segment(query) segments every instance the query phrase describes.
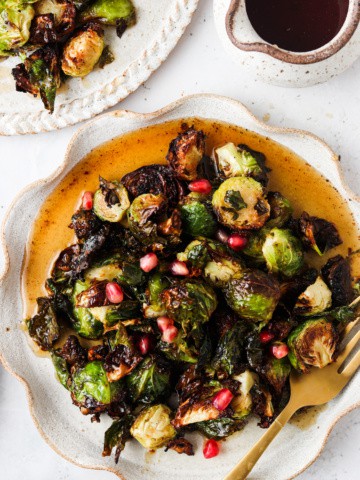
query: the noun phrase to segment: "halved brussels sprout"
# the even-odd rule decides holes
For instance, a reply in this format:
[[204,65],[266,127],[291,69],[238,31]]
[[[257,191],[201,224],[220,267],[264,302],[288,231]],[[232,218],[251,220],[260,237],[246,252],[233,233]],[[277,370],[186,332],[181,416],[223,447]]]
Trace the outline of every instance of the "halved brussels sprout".
[[199,353],[196,348],[188,344],[184,334],[181,330],[172,343],[161,341],[159,342],[157,347],[162,354],[168,359],[177,362],[181,362],[194,364],[198,363],[199,357]]
[[269,271],[275,273],[280,273],[288,277],[292,277],[298,273],[302,269],[304,262],[304,255],[301,243],[298,238],[294,236],[290,230],[286,229],[273,228],[266,236],[265,241],[262,247],[262,251]]
[[74,306],[73,311],[75,322],[73,323],[73,327],[80,336],[91,339],[97,339],[103,334],[104,328],[102,321],[95,317],[95,315],[105,317],[107,309],[112,307],[96,307],[91,309],[76,307],[77,300],[77,296],[82,292],[89,288],[89,283],[78,280],[74,286],[72,300]]
[[157,400],[165,394],[169,388],[170,374],[169,365],[159,357],[149,356],[142,361],[126,378],[126,382],[132,402],[151,403]]
[[318,276],[315,282],[309,286],[307,288],[303,293],[299,296],[294,308],[294,315],[310,316],[315,315],[329,309],[332,304],[332,294],[330,290],[320,276]]
[[75,29],[76,24],[75,20],[76,14],[76,8],[74,4],[66,0],[41,0],[36,2],[35,7],[36,16],[31,26],[31,35],[30,42],[36,45],[40,44],[41,45],[54,42],[61,40]]
[[184,180],[190,181],[197,178],[197,168],[205,152],[205,136],[202,131],[198,131],[193,128],[190,128],[184,132],[180,133],[178,137],[173,140],[170,144],[167,159],[171,168],[176,172],[178,177]]
[[176,436],[176,429],[172,426],[170,416],[171,412],[170,408],[162,404],[157,404],[143,409],[134,422],[130,430],[133,437],[146,449],[156,449],[166,444],[170,440]]
[[270,205],[270,217],[266,225],[272,228],[275,227],[282,228],[290,219],[293,213],[293,210],[289,200],[282,195],[281,193],[277,192],[269,192],[267,195],[267,199]]
[[305,246],[312,249],[321,256],[329,250],[343,243],[336,227],[334,224],[324,219],[309,215],[307,212],[303,212],[298,222],[299,230],[300,231],[302,240]]
[[278,359],[274,357],[267,359],[266,364],[262,368],[262,374],[273,388],[276,394],[280,395],[289,376],[291,371],[291,366],[287,358]]
[[271,318],[280,298],[280,287],[277,281],[272,277],[259,270],[249,270],[243,272],[239,278],[233,278],[224,290],[226,300],[229,306],[241,317],[255,323],[267,323]]
[[100,177],[100,188],[94,193],[93,208],[94,212],[102,221],[115,222],[120,222],[125,216],[130,204],[126,188],[120,183],[115,181],[109,182]]
[[263,169],[258,163],[255,157],[247,150],[230,142],[221,147],[214,149],[214,157],[217,167],[217,168],[221,175],[227,178],[238,176],[246,176],[256,178],[263,176]]
[[221,288],[226,286],[233,277],[240,275],[243,270],[242,263],[237,259],[231,257],[222,256],[224,257],[219,256],[218,258],[210,261],[205,265],[204,272],[204,278],[213,286]]
[[354,294],[351,281],[351,273],[349,261],[340,255],[336,255],[335,257],[330,258],[321,270],[322,277],[331,290],[332,294],[332,303],[335,307],[347,305],[352,301]]
[[62,71],[67,75],[73,77],[83,77],[87,75],[92,71],[99,60],[105,46],[104,39],[104,32],[100,25],[92,23],[84,26],[73,36],[68,41],[65,45],[63,51],[61,63]]
[[212,399],[215,394],[221,387],[217,388],[206,388],[202,391],[196,391],[193,396],[186,399],[179,407],[172,423],[176,429],[189,425],[216,419],[219,418],[221,412],[215,408],[212,402]]
[[190,262],[193,267],[198,268],[202,268],[206,265],[208,258],[208,249],[207,242],[202,239],[193,240],[186,248],[184,252],[177,253],[177,259],[184,262]]
[[148,302],[143,305],[143,310],[145,318],[156,318],[166,314],[166,310],[165,307],[161,301],[160,295],[169,285],[169,281],[159,272],[158,272],[151,276],[148,285]]
[[251,178],[245,177],[233,177],[224,181],[215,192],[212,200],[213,208],[218,218],[219,222],[235,230],[245,230],[258,229],[262,227],[268,218],[270,213],[270,206],[265,198],[262,185],[258,182]]
[[217,344],[214,357],[212,361],[211,365],[217,372],[218,378],[226,377],[235,373],[239,368],[241,364],[242,353],[242,347],[245,339],[246,327],[243,322],[238,321],[222,335]]
[[295,369],[306,372],[310,366],[314,366],[320,368],[324,367],[333,361],[338,338],[335,330],[331,322],[329,322],[323,317],[318,319],[311,319],[299,325],[288,337],[288,345],[290,349],[289,356],[289,360]]
[[248,239],[248,243],[242,251],[246,256],[250,257],[253,263],[259,265],[265,263],[265,260],[262,249],[266,238],[266,236],[269,231],[266,226],[258,231],[251,234]]
[[35,13],[34,8],[30,5],[36,2],[36,0],[30,0],[26,1],[22,0],[2,0],[0,3],[0,56],[7,56],[11,50],[17,49],[23,46],[29,40],[31,23]]
[[242,419],[251,413],[253,401],[252,402],[251,390],[255,384],[259,383],[259,378],[257,374],[249,370],[245,370],[244,372],[238,375],[233,376],[234,379],[240,383],[239,390],[238,388],[237,394],[231,402],[231,406],[234,411],[234,417],[238,419]]
[[154,221],[159,214],[163,213],[166,201],[164,196],[160,194],[156,195],[149,193],[140,195],[134,199],[128,211],[128,215],[129,227],[133,234],[144,244],[149,244],[159,241],[156,222],[155,224]]
[[214,235],[217,227],[216,221],[211,210],[211,205],[207,205],[207,200],[200,194],[192,192],[182,200],[180,207],[181,218],[184,232],[192,236],[201,236],[210,237]]
[[120,23],[125,22],[126,26],[132,24],[135,18],[135,9],[131,0],[96,0],[93,1],[81,11],[80,17],[81,21],[86,22],[94,20],[98,21],[105,25],[109,25],[116,26]]
[[123,270],[120,258],[113,256],[100,261],[96,263],[90,268],[85,271],[84,277],[87,282],[95,281],[105,281],[103,280],[112,281],[115,279],[119,279],[123,274]]

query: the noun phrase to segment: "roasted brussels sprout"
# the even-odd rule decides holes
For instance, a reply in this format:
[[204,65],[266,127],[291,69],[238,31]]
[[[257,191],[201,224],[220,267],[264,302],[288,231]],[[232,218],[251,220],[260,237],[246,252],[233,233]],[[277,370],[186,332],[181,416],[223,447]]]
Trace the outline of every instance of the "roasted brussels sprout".
[[312,249],[320,255],[322,255],[332,248],[333,248],[343,243],[334,224],[324,219],[312,216],[305,212],[303,212],[298,222],[299,231],[303,242],[306,247]]
[[114,421],[110,427],[106,430],[104,440],[104,447],[102,455],[105,456],[111,456],[112,449],[116,447],[115,458],[115,463],[118,463],[119,458],[122,451],[124,450],[126,442],[131,438],[130,429],[134,419],[133,415],[126,415],[118,420]]
[[302,250],[301,242],[294,236],[290,230],[286,229],[273,228],[266,236],[265,241],[262,247],[262,251],[269,271],[275,273],[280,273],[288,277],[292,277],[298,273],[302,269],[304,262],[304,254]]
[[80,12],[80,20],[86,22],[95,20],[105,25],[117,26],[121,23],[122,24],[129,25],[133,23],[135,18],[135,10],[131,0],[94,0]]
[[214,210],[218,218],[219,222],[235,230],[248,230],[261,228],[269,217],[270,209],[269,205],[264,196],[263,189],[260,183],[251,178],[245,177],[235,177],[225,180],[215,192],[213,196],[212,202]]
[[231,403],[231,407],[233,408],[234,412],[234,418],[241,419],[245,417],[251,413],[252,407],[253,402],[252,401],[251,390],[255,384],[257,384],[259,381],[258,375],[253,372],[246,370],[242,373],[233,377],[233,378],[240,383],[237,393]]
[[61,83],[60,76],[60,69],[58,55],[57,51],[51,46],[46,46],[31,54],[23,63],[18,65],[12,70],[12,74],[16,82],[16,90],[22,92],[29,93],[35,96],[40,95],[46,109],[51,113],[54,111],[56,92]]
[[218,343],[216,348],[215,355],[212,362],[212,366],[217,372],[219,378],[226,376],[226,377],[234,374],[241,364],[242,353],[242,349],[245,338],[245,333],[247,329],[243,322],[238,321],[227,331],[223,334]]
[[185,249],[185,251],[177,254],[177,259],[184,262],[189,262],[193,267],[202,269],[206,264],[209,259],[208,252],[208,242],[204,239],[198,239],[192,241]]
[[85,271],[84,274],[85,281],[89,282],[98,281],[100,282],[106,280],[108,281],[119,280],[123,274],[123,269],[121,265],[122,262],[120,258],[116,256],[112,256],[101,260],[93,264],[93,266]]
[[158,272],[151,276],[148,284],[148,288],[147,303],[143,305],[144,316],[147,318],[156,318],[166,314],[166,310],[165,307],[161,301],[160,295],[169,285],[169,281],[159,272]]
[[53,299],[45,297],[41,297],[37,299],[38,313],[34,316],[26,321],[27,328],[32,339],[44,350],[50,350],[58,339],[60,335],[59,325],[58,325],[54,306]]
[[77,297],[90,286],[88,283],[78,280],[75,284],[73,292],[72,302],[74,306],[73,311],[75,322],[73,323],[73,327],[78,334],[83,337],[93,339],[99,338],[102,334],[104,330],[104,325],[94,314],[102,315],[102,319],[104,318],[108,307],[98,307],[93,309],[77,307]]
[[2,0],[0,3],[0,56],[7,56],[11,50],[17,49],[23,46],[28,40],[30,36],[30,26],[35,13],[34,9],[31,4],[35,3],[37,0]]
[[129,227],[132,233],[144,244],[160,243],[165,242],[158,235],[158,228],[155,222],[156,218],[163,213],[166,206],[166,202],[164,196],[160,194],[156,195],[148,193],[150,194],[143,194],[135,198],[128,211],[128,217]]
[[89,237],[100,229],[101,225],[99,218],[95,215],[93,211],[80,209],[73,215],[71,219],[71,223],[68,227],[73,229],[78,239],[81,240],[85,239]]
[[315,315],[329,309],[332,304],[332,296],[331,292],[325,283],[319,275],[315,282],[309,286],[307,288],[298,298],[294,308],[294,315],[310,316]]
[[238,176],[244,176],[251,177],[260,182],[264,179],[264,172],[266,178],[266,173],[255,157],[245,146],[241,145],[237,146],[233,143],[228,143],[214,150],[214,158],[218,171],[222,177],[228,178]]
[[49,43],[53,43],[61,40],[75,29],[76,6],[71,2],[66,0],[41,0],[36,2],[35,7],[36,15],[31,25],[31,31],[30,42],[35,45],[43,45]]
[[61,63],[62,71],[67,75],[73,77],[83,77],[87,75],[92,71],[99,60],[105,46],[103,37],[104,33],[103,29],[96,23],[89,23],[76,32],[76,34],[71,37],[65,45],[63,51]]
[[178,177],[184,180],[190,181],[197,178],[197,168],[205,152],[205,136],[202,131],[198,131],[193,128],[189,128],[189,129],[179,134],[180,135],[170,143],[167,159],[171,168],[175,171]]
[[160,357],[159,358],[153,355],[146,358],[133,370],[131,374],[126,377],[126,382],[132,402],[150,403],[155,402],[166,393],[169,387],[170,375],[169,365]]
[[277,395],[280,395],[283,390],[285,384],[290,374],[291,366],[287,358],[278,359],[274,357],[270,357],[262,368],[262,374],[266,379],[272,387]]
[[212,402],[212,398],[221,387],[220,386],[211,388],[205,387],[202,388],[198,391],[196,391],[179,406],[172,424],[178,429],[187,425],[196,424],[200,422],[205,422],[219,418],[221,412],[215,408]]
[[183,332],[179,332],[179,333],[172,343],[161,341],[159,342],[157,347],[160,352],[168,359],[175,362],[187,363],[196,364],[198,361],[199,353],[197,349],[193,346],[189,346]]
[[95,192],[93,204],[94,213],[103,221],[114,222],[119,222],[122,220],[130,206],[130,203],[126,189],[121,183],[115,181],[110,183],[101,177],[100,178],[100,188]]
[[242,251],[249,259],[253,264],[258,265],[265,263],[265,259],[263,253],[262,248],[266,238],[266,236],[269,231],[265,226],[258,231],[254,232],[249,236],[247,245],[245,247]]
[[249,270],[243,272],[239,278],[234,278],[229,282],[228,286],[224,289],[225,297],[229,306],[241,317],[255,323],[267,323],[271,318],[280,298],[280,288],[278,282],[273,278],[259,270]]
[[170,422],[171,421],[170,417],[171,411],[166,405],[159,404],[148,407],[141,411],[141,412],[136,419],[131,428],[131,434],[145,449],[156,449],[166,444],[170,440],[176,436],[176,431]]
[[69,383],[70,375],[66,360],[55,353],[53,352],[51,355],[52,362],[54,366],[56,374],[57,377],[62,386],[66,388],[67,390],[69,387]]
[[294,368],[301,371],[307,371],[310,366],[314,366],[320,368],[324,367],[333,361],[337,340],[337,335],[332,323],[323,318],[311,319],[299,325],[288,337],[288,344],[290,351],[288,356],[290,361]]
[[205,197],[200,194],[192,192],[182,200],[180,208],[181,216],[184,232],[192,236],[198,236],[213,237],[217,227],[216,221],[211,210],[211,203],[209,206]]
[[229,256],[223,255],[222,257],[220,254],[217,258],[213,255],[211,260],[206,263],[203,274],[206,281],[212,285],[221,288],[226,286],[233,277],[239,276],[244,269],[240,260]]
[[54,353],[60,358],[64,359],[70,367],[76,366],[77,367],[83,367],[87,362],[88,357],[88,353],[86,349],[82,347],[78,339],[75,335],[70,335],[67,339],[62,348],[55,351]]
[[348,305],[352,300],[354,295],[351,283],[351,274],[349,262],[340,255],[330,258],[321,270],[322,276],[324,280],[329,287],[332,293],[332,303],[334,307]]
[[267,199],[269,203],[270,207],[270,216],[268,221],[267,226],[271,228],[276,227],[281,228],[285,226],[291,218],[293,213],[292,207],[288,199],[284,197],[281,193],[277,192],[269,192],[267,195]]

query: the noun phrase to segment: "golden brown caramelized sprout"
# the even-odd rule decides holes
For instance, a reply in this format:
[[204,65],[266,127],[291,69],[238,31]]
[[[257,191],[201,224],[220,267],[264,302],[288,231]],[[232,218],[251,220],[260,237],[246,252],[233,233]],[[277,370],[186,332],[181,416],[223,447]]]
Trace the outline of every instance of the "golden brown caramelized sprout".
[[176,171],[178,177],[184,180],[190,181],[197,178],[197,168],[205,152],[205,136],[202,131],[198,131],[193,128],[191,128],[182,133],[171,142],[169,147],[169,151],[167,155],[167,159],[171,168]]

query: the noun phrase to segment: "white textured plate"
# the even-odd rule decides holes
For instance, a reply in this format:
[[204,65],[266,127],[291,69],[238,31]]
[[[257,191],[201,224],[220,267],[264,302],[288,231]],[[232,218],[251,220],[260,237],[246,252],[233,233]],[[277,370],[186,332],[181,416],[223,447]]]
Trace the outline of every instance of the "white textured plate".
[[96,69],[84,79],[74,78],[66,82],[57,93],[55,112],[51,116],[44,108],[40,99],[15,91],[15,84],[10,71],[19,61],[18,57],[0,61],[0,135],[11,135],[43,132],[65,127],[90,118],[102,112],[125,98],[139,87],[166,59],[181,37],[200,0],[133,0],[137,10],[137,24],[126,31],[121,40],[116,36],[115,28],[106,28],[106,42],[110,45],[115,57],[115,61],[103,69]]
[[[196,457],[185,457],[170,451],[166,454],[162,449],[153,455],[145,454],[141,446],[134,441],[129,442],[116,467],[112,458],[101,458],[103,434],[109,422],[106,418],[99,424],[91,424],[89,418],[81,415],[78,409],[72,405],[68,394],[56,380],[50,359],[36,357],[28,344],[26,336],[19,328],[22,312],[22,304],[18,293],[19,289],[24,249],[32,224],[43,201],[69,171],[75,165],[93,148],[112,138],[151,124],[194,116],[213,119],[235,124],[272,138],[296,152],[325,176],[348,202],[356,220],[360,225],[360,202],[344,185],[337,156],[318,138],[307,132],[270,127],[259,121],[241,103],[222,97],[207,95],[200,95],[185,98],[157,112],[146,114],[118,111],[100,116],[80,129],[69,145],[63,165],[49,178],[31,185],[18,196],[8,212],[3,229],[3,243],[6,256],[6,271],[1,281],[0,310],[0,351],[4,366],[23,383],[27,391],[30,409],[35,423],[44,438],[57,452],[70,461],[83,467],[108,470],[127,480],[198,480],[202,479],[221,480],[225,474],[260,436],[262,432],[253,421],[241,432],[223,443],[221,455],[209,461],[204,459],[201,453],[202,440],[195,434]],[[294,424],[287,425],[264,455],[254,471],[254,478],[264,480],[284,480],[292,478],[308,466],[319,454],[331,429],[338,419],[360,403],[360,374],[357,374],[339,396],[320,411],[315,422],[309,424],[307,429],[300,429]]]

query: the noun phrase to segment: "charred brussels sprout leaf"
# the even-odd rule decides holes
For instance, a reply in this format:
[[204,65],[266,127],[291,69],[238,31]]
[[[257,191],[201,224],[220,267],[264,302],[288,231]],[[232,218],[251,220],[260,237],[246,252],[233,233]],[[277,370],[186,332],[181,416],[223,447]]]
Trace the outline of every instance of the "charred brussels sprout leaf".
[[286,225],[291,218],[293,211],[292,207],[288,199],[284,197],[281,193],[277,192],[269,192],[267,196],[268,201],[270,206],[270,217],[266,225],[272,228],[276,227],[280,228]]
[[337,342],[337,335],[332,324],[323,317],[318,319],[312,319],[305,322],[298,326],[288,337],[288,345],[290,349],[289,355],[289,359],[294,368],[301,371],[307,371],[310,366],[314,366],[320,368],[324,367],[333,361],[335,351]]
[[66,360],[57,354],[58,353],[52,352],[51,357],[56,373],[56,375],[60,383],[67,389],[69,388],[69,383],[68,383],[70,376],[70,375]]
[[130,206],[130,203],[127,192],[124,186],[118,182],[109,182],[100,177],[100,188],[94,193],[94,207],[93,205],[94,213],[103,221],[116,222],[120,222],[125,215],[127,210]]
[[237,322],[234,326],[225,333],[220,339],[217,345],[214,358],[212,362],[212,367],[222,376],[228,376],[234,374],[239,367],[241,362],[242,353],[243,353],[242,349],[245,338],[245,334],[247,327],[243,323]]
[[171,411],[167,406],[160,404],[156,405],[150,406],[141,411],[141,412],[136,419],[131,428],[131,434],[145,449],[156,449],[166,444],[170,440],[176,436],[176,431],[170,422],[170,417]]
[[148,300],[146,304],[145,303],[143,308],[144,312],[144,316],[147,318],[153,318],[161,316],[166,314],[166,309],[162,303],[160,295],[169,285],[169,281],[162,274],[158,272],[151,276],[148,285]]
[[126,26],[133,23],[135,19],[135,9],[131,1],[132,0],[95,0],[82,10],[80,15],[80,19],[85,22],[95,20],[107,25],[117,26],[121,22],[125,22]]
[[198,351],[193,346],[189,346],[181,331],[172,343],[161,341],[158,344],[158,349],[164,356],[170,360],[177,362],[181,362],[195,364],[198,362]]
[[219,222],[235,230],[240,230],[257,229],[261,228],[269,217],[270,208],[268,203],[264,196],[262,185],[253,179],[246,177],[234,177],[225,180],[215,192],[212,200],[213,208],[218,218]]
[[252,233],[248,240],[246,247],[242,251],[246,256],[250,258],[253,263],[257,265],[264,264],[265,260],[262,249],[266,238],[266,236],[269,231],[265,226],[257,232]]
[[332,293],[332,302],[334,307],[343,306],[349,304],[353,298],[353,292],[351,282],[351,274],[349,262],[340,255],[330,258],[321,271],[324,280],[329,287]]
[[197,422],[196,427],[208,438],[213,438],[219,440],[227,437],[240,430],[244,427],[244,422],[240,420],[232,418],[225,417],[198,423]]
[[244,272],[239,278],[232,279],[224,290],[226,300],[229,306],[241,317],[252,322],[259,322],[266,323],[270,320],[280,298],[280,290],[278,282],[273,278],[259,270],[249,270]]
[[[103,323],[96,318],[93,314],[94,309],[76,307],[78,295],[80,294],[88,288],[88,284],[81,281],[77,281],[74,287],[73,296],[73,306],[74,304],[73,312],[75,319],[73,327],[78,334],[83,337],[93,339],[99,338],[102,334],[104,329]],[[98,308],[104,308],[103,306]]]
[[52,298],[41,297],[37,299],[38,313],[27,321],[26,322],[28,328],[29,334],[36,343],[44,350],[50,350],[58,339],[60,334],[59,326],[57,322],[55,309]]
[[322,255],[331,249],[343,243],[334,224],[324,219],[312,216],[311,216],[305,212],[303,212],[299,220],[299,230],[302,236],[302,240],[305,246],[314,250],[320,255]]
[[131,425],[134,419],[132,415],[126,415],[120,419],[113,422],[111,426],[106,430],[104,440],[103,456],[110,456],[113,449],[116,447],[115,457],[115,461],[117,464],[121,453],[124,449],[126,443],[131,437],[130,431]]
[[170,373],[168,364],[159,357],[158,358],[151,356],[142,361],[131,374],[126,377],[126,382],[133,402],[151,403],[157,400],[166,393],[169,387]]
[[199,236],[212,237],[216,230],[216,221],[212,213],[211,208],[207,203],[206,199],[202,195],[195,193],[191,193],[183,199],[180,208],[181,218],[183,226],[184,232],[192,236]]
[[262,374],[273,388],[276,394],[280,395],[289,376],[291,370],[291,366],[286,358],[278,359],[274,358],[270,358],[266,363],[262,369]]
[[319,275],[315,282],[309,286],[307,288],[298,298],[294,308],[294,315],[311,316],[323,312],[331,307],[332,301],[332,296],[331,292],[325,283]]
[[190,181],[197,178],[197,169],[200,162],[201,161],[205,151],[205,136],[202,131],[198,131],[193,128],[191,128],[181,133],[170,144],[167,159],[171,168],[175,171],[178,177],[184,180]]
[[22,1],[24,0],[2,0],[0,3],[0,56],[7,56],[11,50],[17,49],[21,47],[29,40],[30,32],[30,26],[35,13],[31,4],[37,0]]
[[105,46],[103,36],[104,38],[104,32],[100,25],[95,23],[89,23],[76,32],[76,34],[71,37],[65,45],[63,51],[61,63],[62,71],[67,75],[73,77],[83,77],[87,75],[92,71],[99,60]]
[[46,46],[32,53],[23,63],[18,65],[12,70],[12,74],[16,82],[16,91],[25,92],[35,95],[40,95],[46,109],[51,113],[54,111],[56,92],[61,83],[60,76],[60,72],[58,54],[54,48],[50,46]]
[[76,25],[75,19],[76,15],[76,8],[74,4],[66,0],[40,0],[35,3],[36,16],[31,25],[31,33],[30,42],[35,45],[42,45],[55,42],[60,41],[74,30]]
[[265,241],[262,247],[262,251],[269,271],[275,273],[280,273],[288,277],[292,277],[298,273],[302,269],[304,261],[304,255],[300,241],[292,234],[290,230],[286,229],[273,228],[266,236]]
[[101,224],[98,218],[92,211],[88,210],[79,210],[72,216],[71,223],[69,227],[73,229],[76,235],[79,240],[88,238],[89,237],[100,229]]
[[146,194],[142,194],[133,201],[128,211],[128,215],[129,227],[134,236],[140,240],[143,244],[150,244],[154,242],[162,243],[165,241],[158,236],[157,224],[154,221],[164,212],[165,204],[165,199],[163,195]]

